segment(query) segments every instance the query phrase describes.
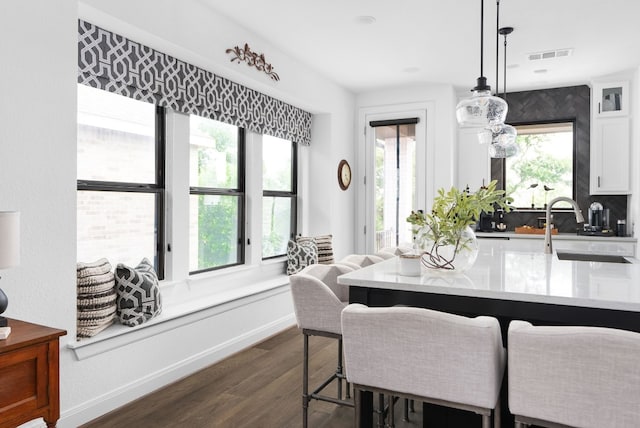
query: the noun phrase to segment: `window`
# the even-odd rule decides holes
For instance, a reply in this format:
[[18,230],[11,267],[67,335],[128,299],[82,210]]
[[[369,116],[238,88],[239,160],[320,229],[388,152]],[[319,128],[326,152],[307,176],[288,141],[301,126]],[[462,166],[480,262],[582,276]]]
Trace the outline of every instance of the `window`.
[[296,164],[296,144],[288,140],[265,135],[262,139],[262,172],[263,194],[262,223],[262,258],[268,258],[285,255],[288,241],[296,235]]
[[114,265],[121,263],[136,266],[144,256],[154,264],[159,276],[163,278],[164,262],[163,256],[164,146],[164,110],[151,104],[82,85],[78,85],[77,182],[77,257],[79,261],[89,262],[105,257]]
[[190,169],[190,206],[189,269],[192,273],[244,263],[244,248],[243,244],[244,228],[244,129],[235,126],[202,117],[190,115]]
[[[518,133],[517,142],[520,150],[518,155],[505,159],[505,180],[507,194],[514,198],[513,206],[519,208],[543,209],[554,197],[563,196],[574,198],[574,125],[573,122],[549,123],[516,126]],[[569,203],[558,203],[557,207],[570,208]]]

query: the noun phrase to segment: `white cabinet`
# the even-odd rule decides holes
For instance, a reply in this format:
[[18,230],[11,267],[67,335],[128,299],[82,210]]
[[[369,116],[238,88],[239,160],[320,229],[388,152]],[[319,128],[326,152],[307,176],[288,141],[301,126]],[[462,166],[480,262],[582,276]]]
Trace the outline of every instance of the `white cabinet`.
[[468,186],[473,191],[477,190],[480,186],[488,184],[491,180],[490,159],[488,149],[488,144],[479,144],[478,134],[480,129],[474,128],[461,128],[458,132],[458,154],[457,177],[457,187],[463,189]]
[[594,84],[591,130],[590,155],[590,191],[591,195],[604,194],[630,194],[630,131],[628,82],[616,82],[609,84]]
[[594,120],[591,142],[591,171],[590,194],[630,194],[630,126],[628,117],[618,117],[616,118],[598,119]]

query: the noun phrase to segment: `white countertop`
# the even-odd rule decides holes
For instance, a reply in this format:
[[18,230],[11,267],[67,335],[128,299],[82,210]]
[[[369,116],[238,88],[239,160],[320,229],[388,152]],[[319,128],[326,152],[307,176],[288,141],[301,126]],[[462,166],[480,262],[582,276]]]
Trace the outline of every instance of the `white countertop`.
[[[589,241],[614,242],[627,243],[636,243],[638,238],[630,237],[606,236],[599,236],[579,235],[575,233],[558,233],[551,238],[554,240],[566,240]],[[499,232],[475,232],[477,237],[482,238],[507,239],[539,239],[544,240],[544,234],[527,234],[511,232]]]
[[431,273],[422,268],[422,275],[414,277],[399,275],[399,258],[395,258],[340,276],[337,283],[365,287],[415,291],[442,294],[490,298],[496,299],[633,311],[640,312],[640,261],[628,256],[629,264],[559,260],[556,254],[543,254],[543,244],[533,246],[525,241],[521,244],[497,239],[479,239],[479,254],[474,266],[463,274]]

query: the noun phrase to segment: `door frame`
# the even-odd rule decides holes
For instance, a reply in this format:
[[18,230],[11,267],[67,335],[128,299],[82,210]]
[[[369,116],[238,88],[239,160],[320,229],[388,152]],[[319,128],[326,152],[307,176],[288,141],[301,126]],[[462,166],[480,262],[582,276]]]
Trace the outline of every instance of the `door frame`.
[[[374,219],[375,203],[373,182],[367,183],[367,177],[373,177],[375,164],[374,157],[374,135],[373,128],[368,125],[371,120],[389,120],[414,117],[418,117],[420,121],[416,125],[416,188],[415,209],[430,209],[426,202],[433,200],[434,194],[435,151],[434,140],[434,125],[428,120],[430,111],[434,111],[434,103],[430,102],[363,108],[359,110],[358,128],[357,167],[357,176],[358,190],[356,194],[356,252],[361,254],[374,253],[374,238],[375,224]],[[418,165],[425,165],[421,169]]]

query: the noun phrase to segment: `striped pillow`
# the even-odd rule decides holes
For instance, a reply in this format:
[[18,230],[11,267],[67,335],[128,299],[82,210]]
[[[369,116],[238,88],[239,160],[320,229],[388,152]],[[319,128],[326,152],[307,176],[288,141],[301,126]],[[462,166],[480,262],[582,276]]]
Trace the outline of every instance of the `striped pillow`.
[[92,337],[112,324],[115,318],[116,310],[116,295],[114,274],[111,270],[111,266],[107,259],[103,258],[91,263],[77,263],[77,339]]
[[332,235],[320,235],[322,236],[309,237],[299,236],[295,239],[298,243],[302,242],[306,240],[315,240],[317,246],[318,256],[318,264],[332,264],[335,262],[334,257],[332,245]]

